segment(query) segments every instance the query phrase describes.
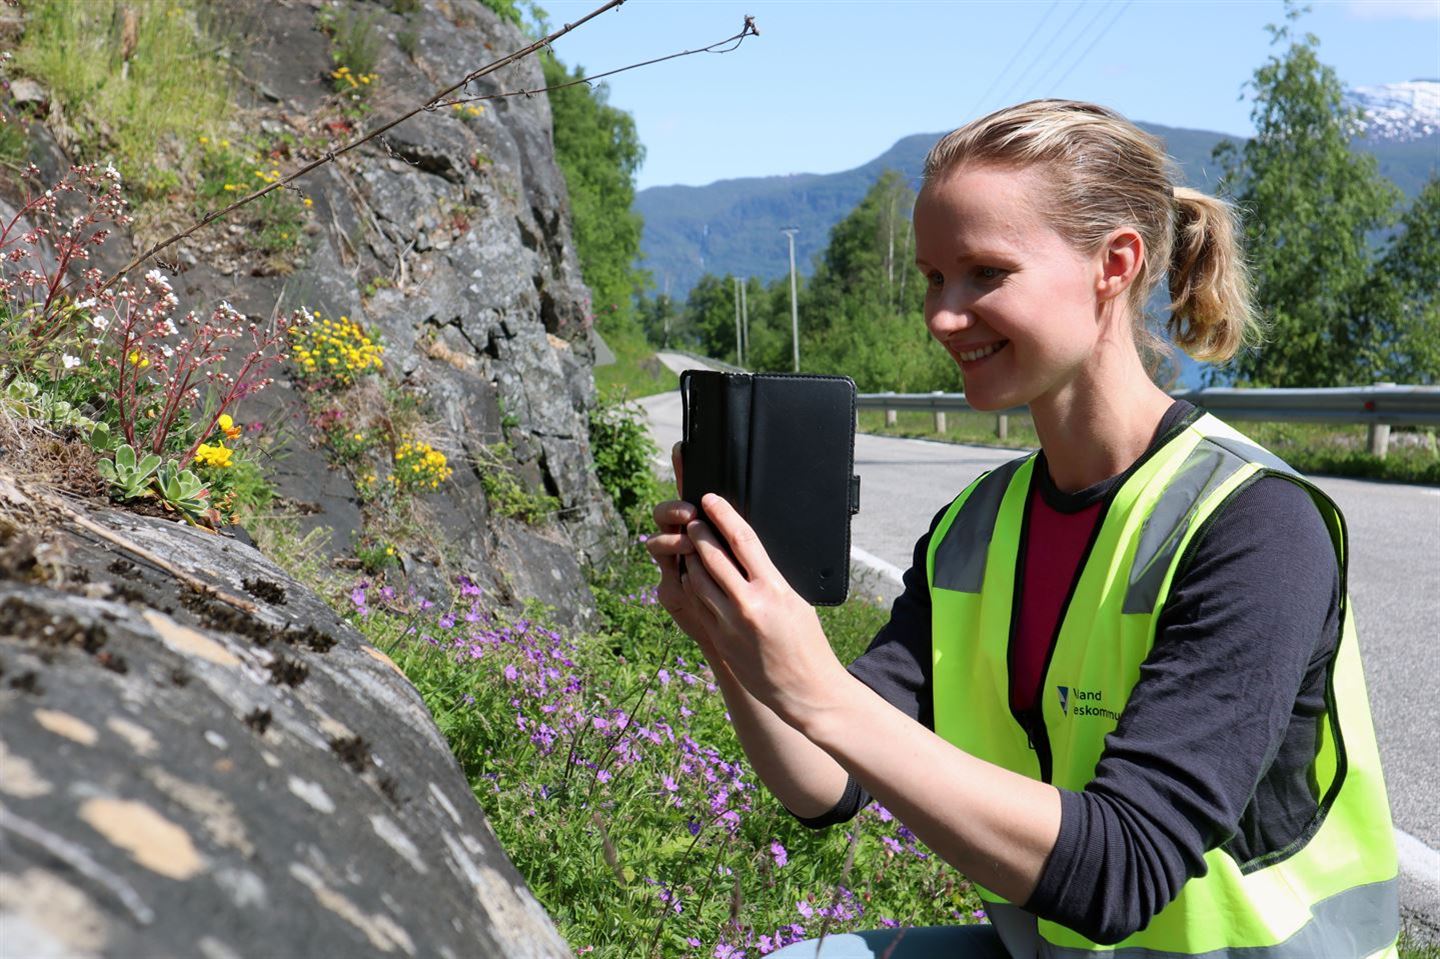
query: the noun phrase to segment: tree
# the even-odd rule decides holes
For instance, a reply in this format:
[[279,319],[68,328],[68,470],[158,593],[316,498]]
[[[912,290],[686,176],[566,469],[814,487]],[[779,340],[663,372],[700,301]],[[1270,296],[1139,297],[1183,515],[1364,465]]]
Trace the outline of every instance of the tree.
[[1387,380],[1400,383],[1433,384],[1440,380],[1440,177],[1432,176],[1411,204],[1377,268],[1365,312],[1373,326],[1372,342],[1378,345],[1365,356],[1372,364],[1369,381]]
[[1253,385],[1311,387],[1371,382],[1376,373],[1372,357],[1396,350],[1388,323],[1376,323],[1367,286],[1376,279],[1376,258],[1369,237],[1391,225],[1400,192],[1378,173],[1375,158],[1349,149],[1361,115],[1343,103],[1341,84],[1334,70],[1317,59],[1318,40],[1312,34],[1294,35],[1294,25],[1305,9],[1287,3],[1286,23],[1270,27],[1274,46],[1288,45],[1258,69],[1253,80],[1255,137],[1239,148],[1227,141],[1215,149],[1223,170],[1222,188],[1231,191],[1244,216],[1246,244],[1255,282],[1256,304],[1270,326],[1266,345],[1238,356],[1231,366],[1238,379]]
[[729,274],[721,277],[706,273],[690,292],[684,313],[683,328],[685,336],[692,339],[698,352],[706,356],[730,362],[736,362],[735,310],[736,296],[735,278]]
[[806,370],[850,375],[862,391],[953,389],[958,386],[958,373],[949,357],[929,337],[923,318],[924,285],[913,276],[913,239],[909,214],[916,198],[901,173],[885,171],[851,213],[833,227],[826,250],[801,299],[801,362]]
[[[631,210],[634,197],[634,177],[645,153],[637,137],[633,116],[608,104],[608,86],[583,83],[550,92],[556,157],[568,187],[574,236],[583,276],[591,292],[593,309],[602,334],[634,334],[634,297],[645,286],[646,274],[634,265],[639,253],[642,219]],[[550,87],[583,77],[583,67],[571,72],[551,54],[541,56],[546,84]]]

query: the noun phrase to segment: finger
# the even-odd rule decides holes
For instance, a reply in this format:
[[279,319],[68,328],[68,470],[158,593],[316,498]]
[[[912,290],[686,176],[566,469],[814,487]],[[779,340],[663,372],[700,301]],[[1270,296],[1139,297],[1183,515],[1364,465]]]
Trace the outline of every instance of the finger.
[[672,532],[682,528],[696,518],[698,513],[694,505],[680,500],[672,500],[659,503],[653,509],[653,519],[659,529]]
[[744,573],[725,551],[718,536],[704,522],[695,521],[686,528],[687,537],[691,540],[704,568],[726,593],[733,597],[739,597],[750,583]]
[[673,556],[693,554],[696,549],[688,534],[683,533],[660,533],[650,536],[645,545],[648,552],[657,559],[666,556]]
[[734,622],[734,606],[730,599],[707,570],[703,563],[688,563],[682,581],[687,593],[695,598],[699,606],[715,619],[720,624],[728,625]]
[[774,579],[779,575],[754,530],[726,500],[712,492],[703,498],[702,506],[706,517],[719,535],[726,541],[735,557],[750,575],[750,579]]
[[682,442],[676,442],[672,447],[672,462],[675,478],[677,490],[677,494],[683,495],[683,487],[682,483],[683,471]]

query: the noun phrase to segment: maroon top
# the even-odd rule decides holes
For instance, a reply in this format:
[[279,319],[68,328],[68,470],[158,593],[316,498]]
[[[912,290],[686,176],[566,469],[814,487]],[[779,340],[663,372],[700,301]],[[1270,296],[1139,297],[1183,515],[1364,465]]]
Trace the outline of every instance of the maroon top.
[[1076,512],[1062,512],[1049,504],[1044,497],[1032,494],[1028,500],[1022,593],[1024,601],[1020,606],[1012,644],[1009,697],[1012,710],[1018,713],[1035,709],[1046,665],[1055,641],[1060,618],[1099,518],[1103,502],[1097,501]]

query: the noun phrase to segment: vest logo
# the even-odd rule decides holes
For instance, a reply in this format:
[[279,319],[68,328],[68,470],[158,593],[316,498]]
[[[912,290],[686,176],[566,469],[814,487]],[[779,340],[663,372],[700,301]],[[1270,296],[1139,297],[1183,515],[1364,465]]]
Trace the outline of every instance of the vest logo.
[[[1103,717],[1117,722],[1120,714],[1102,705],[1103,695],[1101,690],[1092,690],[1060,685],[1056,686],[1062,715],[1079,717]],[[1073,709],[1071,703],[1072,698],[1074,702]]]

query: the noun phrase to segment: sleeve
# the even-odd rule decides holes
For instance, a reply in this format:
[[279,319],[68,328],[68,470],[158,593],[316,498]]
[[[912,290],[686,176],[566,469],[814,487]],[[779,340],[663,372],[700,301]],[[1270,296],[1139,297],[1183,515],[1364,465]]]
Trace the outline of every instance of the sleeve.
[[1218,514],[1176,579],[1158,622],[1155,643],[1114,731],[1108,736],[1094,778],[1081,792],[1063,790],[1060,833],[1026,909],[1102,943],[1113,943],[1146,926],[1190,878],[1205,872],[1204,854],[1238,836],[1265,783],[1304,782],[1324,704],[1324,682],[1339,635],[1339,577],[1334,548],[1323,519],[1306,490],[1286,479],[1266,476],[1237,494]]
[[[933,703],[931,691],[931,612],[926,566],[930,537],[949,505],[932,519],[929,529],[915,545],[910,567],[903,577],[903,591],[893,604],[889,621],[877,634],[865,652],[849,665],[848,671],[898,709],[929,728],[933,728]],[[870,793],[851,776],[841,800],[830,810],[814,818],[796,817],[804,826],[818,829],[850,820],[872,800]]]

